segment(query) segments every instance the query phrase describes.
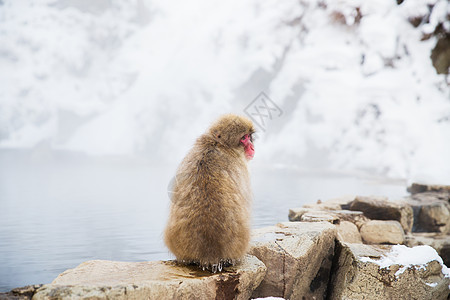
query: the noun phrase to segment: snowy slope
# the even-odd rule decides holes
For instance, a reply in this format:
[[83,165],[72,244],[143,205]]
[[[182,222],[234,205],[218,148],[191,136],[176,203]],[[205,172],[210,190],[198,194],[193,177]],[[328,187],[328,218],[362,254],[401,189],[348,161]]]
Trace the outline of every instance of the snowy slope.
[[[444,21],[449,8],[446,0],[406,0],[400,5],[391,0],[301,1],[219,1],[197,0],[184,4],[174,1],[122,1],[118,2],[73,0],[56,1],[8,0],[0,2],[0,148],[31,148],[44,144],[53,149],[64,149],[97,155],[116,154],[153,156],[156,161],[175,161],[181,158],[194,140],[215,117],[226,112],[241,113],[262,90],[284,113],[267,123],[267,131],[259,133],[256,161],[333,170],[360,170],[383,176],[450,184],[450,90],[444,75],[437,75],[429,57],[436,37],[421,41],[422,37]],[[429,7],[433,7],[429,20],[415,29],[407,19],[429,14]]]

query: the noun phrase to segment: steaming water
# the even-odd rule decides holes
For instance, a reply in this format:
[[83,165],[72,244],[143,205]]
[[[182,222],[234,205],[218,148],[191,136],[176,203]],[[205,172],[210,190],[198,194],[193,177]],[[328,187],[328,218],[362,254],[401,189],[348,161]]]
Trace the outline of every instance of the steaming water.
[[[73,154],[46,151],[35,153],[1,150],[0,155],[0,293],[15,287],[37,283],[49,283],[60,273],[69,268],[73,268],[83,261],[95,259],[129,261],[159,260],[172,258],[162,243],[162,233],[167,217],[169,200],[167,193],[167,186],[177,166],[156,166],[134,159],[95,159]],[[301,172],[292,170],[263,167],[252,163],[251,171],[254,193],[253,216],[253,227],[260,227],[287,220],[288,209],[321,199],[325,199],[347,194],[379,194],[396,198],[406,195],[403,183],[369,181],[349,176]]]

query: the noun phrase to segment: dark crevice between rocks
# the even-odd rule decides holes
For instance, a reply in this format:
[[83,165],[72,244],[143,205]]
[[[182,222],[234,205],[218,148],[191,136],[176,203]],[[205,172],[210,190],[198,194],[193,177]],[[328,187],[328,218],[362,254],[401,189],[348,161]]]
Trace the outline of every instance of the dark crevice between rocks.
[[225,275],[219,275],[219,279],[216,283],[216,295],[215,299],[218,300],[228,300],[235,299],[236,297],[240,292],[237,287],[239,283],[239,277],[241,277],[237,274],[229,274]]
[[329,274],[328,273],[329,278],[326,291],[324,297],[324,299],[329,300],[331,299],[333,288],[333,280],[334,282],[333,274],[337,274],[337,271],[339,267],[339,259],[342,251],[342,247],[338,240],[336,238],[335,240],[334,251],[332,259],[332,262]]
[[419,220],[419,216],[421,208],[421,206],[417,206],[413,205],[412,207],[413,211],[413,223],[412,232],[421,232],[425,231],[420,228]]
[[334,247],[330,247],[327,254],[322,261],[319,269],[315,277],[312,281],[310,285],[310,291],[314,293],[316,291],[320,288],[325,285],[328,286],[328,284],[330,280],[331,269],[332,263],[334,256]]
[[283,254],[283,267],[282,271],[283,275],[283,289],[282,294],[285,299],[286,297],[286,277],[285,279],[286,273],[286,251],[279,245],[277,241],[274,241],[281,250]]

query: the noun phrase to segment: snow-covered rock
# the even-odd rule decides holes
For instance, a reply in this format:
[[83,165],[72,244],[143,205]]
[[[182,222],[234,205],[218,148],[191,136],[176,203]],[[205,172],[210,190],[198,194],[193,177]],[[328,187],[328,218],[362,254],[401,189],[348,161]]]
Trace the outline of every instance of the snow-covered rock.
[[419,246],[411,248],[402,245],[390,246],[378,246],[355,244],[337,243],[337,251],[338,259],[332,277],[329,293],[330,299],[434,299],[445,300],[449,294],[450,277],[448,268],[444,264],[434,249],[428,246]]
[[444,235],[437,233],[412,233],[408,235],[407,234],[405,244],[410,247],[421,245],[427,245],[432,247],[436,250],[439,255],[443,260],[443,261],[446,266],[450,266],[450,235]]

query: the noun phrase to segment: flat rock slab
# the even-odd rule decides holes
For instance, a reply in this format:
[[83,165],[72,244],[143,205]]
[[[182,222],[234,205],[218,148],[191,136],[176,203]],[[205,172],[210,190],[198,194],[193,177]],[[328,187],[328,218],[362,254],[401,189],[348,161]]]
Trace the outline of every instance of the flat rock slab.
[[336,234],[336,227],[327,222],[286,222],[274,226],[253,230],[251,246],[249,253],[259,258],[267,267],[267,273],[261,284],[255,291],[252,298],[275,296],[290,299],[321,299],[326,292],[329,280],[334,250]]
[[137,262],[122,262],[97,260],[84,262],[77,267],[63,272],[51,283],[40,288],[32,298],[35,299],[164,299],[249,299],[254,290],[264,278],[266,271],[265,265],[254,256],[247,255],[239,265],[227,268],[223,272],[214,274],[201,270],[197,267],[180,265],[173,261]]
[[301,208],[293,208],[289,210],[289,221],[293,222],[297,221],[308,222],[328,222],[334,224],[338,224],[342,221],[348,221],[353,223],[359,228],[365,223],[370,220],[364,216],[363,212],[358,211],[342,210],[322,210],[314,208],[303,207]]
[[[336,255],[333,267],[333,273],[328,294],[328,299],[430,299],[443,300],[448,298],[450,280],[448,270],[444,265],[434,249],[427,246],[419,246],[427,248],[410,248],[403,246],[351,244],[338,242],[336,246]],[[416,263],[407,262],[412,261]]]

